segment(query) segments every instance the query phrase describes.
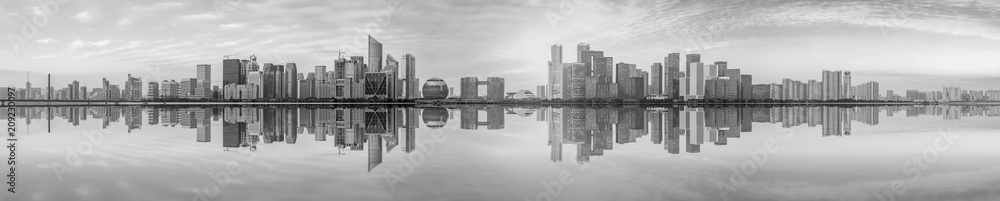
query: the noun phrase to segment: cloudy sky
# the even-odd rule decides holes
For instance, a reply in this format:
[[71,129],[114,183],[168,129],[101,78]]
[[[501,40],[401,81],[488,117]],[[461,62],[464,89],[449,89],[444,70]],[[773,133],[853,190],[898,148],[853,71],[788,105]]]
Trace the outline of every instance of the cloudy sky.
[[0,43],[0,74],[1,84],[22,86],[29,70],[34,83],[44,83],[44,74],[51,73],[58,87],[75,78],[85,85],[97,86],[103,76],[121,84],[129,72],[145,81],[194,77],[196,64],[213,64],[216,84],[221,84],[221,62],[225,54],[237,54],[240,59],[256,53],[261,63],[297,63],[300,72],[312,70],[312,66],[333,64],[339,50],[348,51],[348,55],[364,55],[365,46],[359,43],[368,33],[384,43],[385,52],[398,58],[407,53],[416,55],[419,78],[441,77],[456,88],[460,77],[505,77],[508,91],[531,88],[544,82],[549,45],[561,43],[565,46],[564,60],[575,60],[575,45],[584,41],[619,62],[628,62],[647,68],[671,52],[700,53],[704,61],[728,61],[731,67],[753,75],[756,83],[780,82],[780,78],[819,79],[823,69],[853,71],[854,82],[880,81],[883,89],[898,90],[911,89],[940,90],[942,85],[959,85],[969,89],[986,89],[1000,84],[1000,1],[913,0],[819,1],[738,0],[728,1],[685,0],[532,0],[510,1],[480,0],[374,0],[370,1],[324,0],[281,1],[271,0],[8,0],[0,2],[0,32],[7,35]]

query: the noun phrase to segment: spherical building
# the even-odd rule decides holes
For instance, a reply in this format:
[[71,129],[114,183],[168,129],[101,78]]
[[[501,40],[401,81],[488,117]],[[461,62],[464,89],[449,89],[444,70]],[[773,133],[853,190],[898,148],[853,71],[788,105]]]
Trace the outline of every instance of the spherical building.
[[427,108],[422,111],[422,118],[426,126],[432,129],[437,129],[443,127],[449,119],[449,113],[447,109],[443,108]]
[[440,78],[435,77],[426,81],[422,89],[423,98],[430,99],[444,99],[448,97],[449,93],[449,89],[445,81]]

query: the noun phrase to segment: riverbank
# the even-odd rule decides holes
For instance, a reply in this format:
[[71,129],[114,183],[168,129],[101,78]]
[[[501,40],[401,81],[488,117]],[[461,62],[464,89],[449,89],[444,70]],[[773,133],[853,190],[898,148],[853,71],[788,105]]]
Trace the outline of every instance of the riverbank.
[[130,101],[79,101],[57,100],[30,100],[16,101],[14,105],[26,107],[51,106],[196,106],[200,105],[215,106],[296,105],[333,105],[354,106],[377,105],[412,106],[419,105],[423,106],[432,105],[531,105],[547,106],[570,105],[578,106],[595,105],[673,105],[696,106],[726,106],[730,105],[741,106],[777,106],[781,105],[798,106],[848,106],[853,105],[857,106],[926,105],[1000,105],[1000,102],[894,102],[868,101],[842,102],[838,101],[822,102],[809,101],[803,102],[776,101],[770,102],[652,102],[648,101],[640,102],[636,101],[626,102],[609,101],[605,102],[581,102],[547,101],[466,101],[450,99],[451,100],[420,100],[401,102],[384,102],[374,101],[364,102],[360,101],[354,102],[320,102],[316,101],[304,102],[221,102],[215,101],[193,102]]

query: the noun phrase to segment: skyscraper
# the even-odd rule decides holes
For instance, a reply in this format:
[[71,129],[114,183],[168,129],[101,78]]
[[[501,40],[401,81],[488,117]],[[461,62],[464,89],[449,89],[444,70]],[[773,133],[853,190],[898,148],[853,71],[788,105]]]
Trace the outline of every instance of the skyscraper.
[[658,96],[664,93],[662,89],[663,85],[663,67],[661,63],[654,63],[651,67],[651,77],[652,81],[650,89],[650,93],[653,95]]
[[577,62],[580,63],[584,63],[585,58],[583,54],[584,51],[589,51],[590,49],[590,45],[585,43],[579,43],[577,46]]
[[[595,51],[588,50],[581,52],[582,57],[580,63],[584,64],[585,71],[585,75],[589,77],[589,76],[593,76],[597,73],[594,73],[595,69],[594,65],[593,65],[595,57],[596,58],[600,58],[604,57],[604,55],[602,51]],[[587,48],[589,49],[589,45]]]
[[844,81],[842,90],[844,95],[843,98],[849,99],[853,99],[854,97],[853,92],[851,89],[851,72],[849,71],[845,71],[844,74]]
[[[703,63],[699,62],[695,62],[693,63],[689,63],[688,71],[686,72],[688,84],[686,84],[688,88],[684,98],[688,99],[700,99],[704,98],[705,94],[705,81],[707,76],[705,67]],[[691,56],[692,55],[688,55],[690,60]]]
[[666,87],[664,93],[670,98],[679,98],[680,92],[679,80],[680,76],[679,65],[680,64],[679,53],[671,53],[665,58],[666,74]]
[[692,65],[690,64],[700,62],[700,54],[688,54],[687,53],[685,62],[686,64],[686,71],[689,77],[690,77],[692,71],[691,67]]
[[298,92],[299,90],[299,79],[298,75],[297,68],[295,63],[286,63],[286,77],[287,77],[286,81],[287,85],[286,90],[286,97],[295,99],[299,98]]
[[551,56],[551,60],[549,61],[548,72],[548,82],[547,84],[548,94],[546,97],[550,99],[562,99],[563,97],[562,92],[563,88],[562,84],[563,82],[563,78],[562,51],[562,45],[557,44],[551,46],[550,50]]
[[564,63],[563,72],[564,72],[563,81],[564,79],[563,90],[564,94],[563,99],[579,99],[585,97],[586,89],[586,71],[585,64],[581,63]]
[[201,64],[197,66],[197,82],[195,85],[195,98],[211,98],[211,66],[208,64]]
[[223,86],[231,84],[245,84],[245,76],[241,70],[242,65],[239,59],[224,59],[223,62]]
[[[459,96],[463,99],[470,99],[477,98],[478,96],[478,84],[479,82],[477,77],[463,77],[465,78],[461,78],[460,87],[461,91]],[[450,90],[453,91],[455,90]]]
[[402,59],[403,59],[405,67],[405,73],[404,82],[406,86],[405,93],[405,98],[410,99],[415,99],[419,96],[417,93],[419,84],[417,79],[415,75],[416,71],[415,62],[415,57],[410,54],[404,54]]
[[368,58],[369,59],[368,68],[366,72],[382,72],[383,63],[382,65],[383,58],[382,53],[382,44],[375,39],[369,35]]
[[598,79],[598,83],[603,83],[605,84],[614,82],[614,78],[615,74],[614,71],[615,69],[613,59],[612,57],[595,57],[592,64],[593,66],[593,76]]
[[490,99],[499,100],[504,98],[505,92],[505,83],[504,78],[496,77],[488,77],[487,80],[488,80],[487,87],[487,98]]

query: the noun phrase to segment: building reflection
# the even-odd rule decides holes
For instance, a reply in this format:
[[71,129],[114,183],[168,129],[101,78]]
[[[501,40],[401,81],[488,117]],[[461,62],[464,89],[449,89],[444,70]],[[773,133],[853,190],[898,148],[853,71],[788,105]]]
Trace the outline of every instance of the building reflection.
[[45,119],[50,126],[58,117],[73,126],[79,126],[81,121],[94,120],[102,123],[102,129],[123,121],[129,133],[142,129],[144,118],[149,125],[192,130],[189,134],[198,143],[214,143],[212,134],[213,122],[221,121],[221,147],[228,151],[262,151],[274,143],[295,144],[301,139],[328,143],[339,155],[367,151],[369,172],[383,163],[383,155],[401,149],[405,154],[417,150],[417,130],[422,122],[428,129],[443,129],[458,113],[459,129],[474,130],[484,126],[489,130],[505,129],[505,118],[531,118],[545,124],[551,161],[562,162],[564,146],[576,149],[574,162],[583,163],[614,149],[615,143],[622,146],[635,143],[646,137],[654,144],[663,144],[663,149],[671,154],[698,153],[712,146],[723,146],[753,130],[754,124],[774,124],[786,128],[805,126],[822,128],[821,137],[852,136],[852,124],[878,125],[881,117],[905,117],[938,116],[946,120],[956,120],[967,117],[1000,117],[1000,106],[957,106],[939,105],[917,106],[849,107],[636,107],[513,107],[494,105],[485,106],[463,105],[450,107],[321,108],[317,107],[290,108],[284,107],[149,107],[127,106],[79,107],[16,107],[16,115],[28,125]]

